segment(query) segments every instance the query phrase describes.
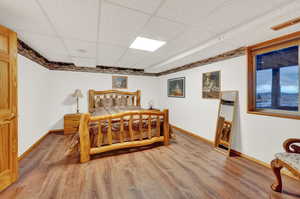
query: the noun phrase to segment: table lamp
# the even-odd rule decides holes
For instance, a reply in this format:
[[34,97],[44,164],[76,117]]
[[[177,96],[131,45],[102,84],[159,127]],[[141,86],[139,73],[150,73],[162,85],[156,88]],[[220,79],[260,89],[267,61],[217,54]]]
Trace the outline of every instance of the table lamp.
[[76,97],[77,107],[77,115],[79,112],[79,98],[82,98],[83,97],[82,93],[80,89],[76,89],[73,95],[71,96]]

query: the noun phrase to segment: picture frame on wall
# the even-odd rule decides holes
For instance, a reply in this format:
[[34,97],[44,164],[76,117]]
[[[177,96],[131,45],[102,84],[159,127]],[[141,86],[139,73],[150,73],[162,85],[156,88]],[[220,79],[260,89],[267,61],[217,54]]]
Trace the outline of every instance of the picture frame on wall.
[[178,78],[168,79],[167,89],[168,93],[168,97],[185,98],[185,77],[180,77]]
[[219,99],[220,95],[221,86],[220,83],[220,71],[212,71],[214,72],[203,73],[202,82],[202,98],[211,99]]
[[128,87],[128,77],[126,76],[112,76],[112,88],[115,89],[127,89]]

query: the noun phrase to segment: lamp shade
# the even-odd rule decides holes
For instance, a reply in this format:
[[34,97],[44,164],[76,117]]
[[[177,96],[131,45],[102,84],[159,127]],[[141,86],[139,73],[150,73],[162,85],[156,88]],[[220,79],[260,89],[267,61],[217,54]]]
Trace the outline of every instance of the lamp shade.
[[83,98],[81,97],[83,97],[82,93],[80,89],[76,89],[72,96],[75,97]]

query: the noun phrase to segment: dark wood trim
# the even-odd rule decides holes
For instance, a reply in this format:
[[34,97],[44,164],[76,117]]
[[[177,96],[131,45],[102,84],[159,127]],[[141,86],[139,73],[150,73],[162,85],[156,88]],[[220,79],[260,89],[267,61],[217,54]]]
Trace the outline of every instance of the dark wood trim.
[[[233,157],[235,156],[244,158],[251,161],[268,168],[271,168],[271,165],[267,163],[250,156],[249,156],[238,151],[233,149],[230,150],[232,151],[230,151]],[[183,129],[174,125],[170,124],[171,127],[177,130],[177,131],[182,133],[193,137],[208,144],[213,146],[214,144],[214,142],[205,138],[194,133]],[[295,179],[297,179],[297,177],[296,177],[292,174],[291,173],[284,170],[282,172],[283,174]]]
[[201,66],[229,59],[240,56],[245,55],[245,47],[243,47],[230,51],[226,52],[222,54],[212,57],[202,60],[198,61],[188,64],[178,67],[168,70],[158,73],[158,76],[160,76],[178,72],[180,71],[187,70]]
[[298,23],[300,23],[300,17],[298,17],[293,19],[292,19],[285,22],[271,27],[271,29],[273,29],[275,31],[282,30],[280,29],[286,28],[290,26],[294,25]]
[[[300,120],[300,115],[296,115],[283,113],[276,113],[264,111],[256,110],[255,103],[255,81],[256,81],[254,76],[255,70],[254,56],[258,54],[263,53],[269,52],[274,50],[287,47],[297,43],[299,41],[300,37],[300,31],[293,33],[276,38],[250,46],[246,48],[247,62],[247,68],[248,72],[247,77],[248,78],[247,85],[248,89],[247,94],[248,92],[247,101],[248,99],[247,106],[248,110],[247,113],[250,114],[254,114],[268,116],[285,118],[292,119],[296,119]],[[279,79],[278,81],[274,81],[272,82],[278,83]]]
[[48,134],[49,133],[64,133],[64,129],[52,129],[54,130],[49,130]]
[[158,73],[147,73],[142,69],[130,68],[116,67],[106,66],[86,67],[81,67],[77,66],[72,63],[58,62],[54,62],[50,61],[32,48],[21,40],[18,38],[18,53],[31,60],[50,70],[65,71],[81,72],[98,73],[114,74],[129,75],[152,76],[161,76],[181,71],[190,69],[204,65],[224,60],[240,56],[245,54],[244,50],[245,48],[243,47],[212,57],[181,66],[165,71]]
[[127,75],[146,76],[157,76],[157,73],[149,73],[136,71],[132,69],[125,69],[120,70],[114,67],[104,66],[98,67],[100,66],[94,67],[84,67],[72,65],[70,66],[63,65],[65,66],[60,66],[53,68],[49,69],[51,70],[64,71],[82,72],[97,73],[114,74]]
[[279,113],[264,112],[260,111],[249,111],[246,113],[251,114],[253,114],[267,116],[278,117],[282,118],[293,119],[300,120],[300,115],[291,115]]

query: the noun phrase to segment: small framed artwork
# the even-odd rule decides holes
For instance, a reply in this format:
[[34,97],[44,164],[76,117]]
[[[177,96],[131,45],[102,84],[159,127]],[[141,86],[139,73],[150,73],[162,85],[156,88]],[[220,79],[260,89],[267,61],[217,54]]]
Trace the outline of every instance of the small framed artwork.
[[180,78],[176,78],[170,79],[168,81],[168,97],[173,97],[184,98],[185,96],[185,77],[178,77]]
[[128,87],[128,77],[126,76],[112,76],[112,88],[115,89],[127,89]]
[[203,98],[214,99],[218,99],[220,95],[220,71],[213,71],[215,72],[211,72],[205,73],[203,74],[202,85],[202,96]]

